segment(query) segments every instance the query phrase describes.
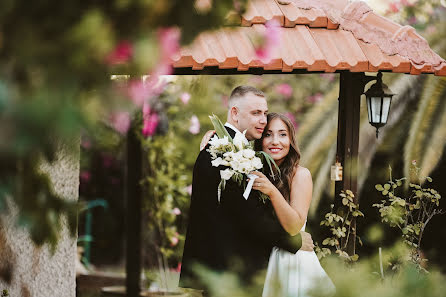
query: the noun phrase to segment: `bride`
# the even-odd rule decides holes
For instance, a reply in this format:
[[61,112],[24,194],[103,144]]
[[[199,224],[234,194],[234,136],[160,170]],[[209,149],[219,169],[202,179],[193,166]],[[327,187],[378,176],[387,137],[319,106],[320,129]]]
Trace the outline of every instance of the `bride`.
[[[311,174],[308,169],[299,165],[300,157],[300,152],[295,139],[295,130],[293,124],[286,116],[276,113],[268,113],[268,122],[261,139],[256,141],[256,148],[264,151],[270,155],[279,167],[281,172],[281,177],[271,181],[261,172],[252,172],[258,176],[254,182],[253,189],[258,190],[269,196],[279,221],[282,226],[289,234],[294,235],[305,229],[307,216],[312,197],[312,181]],[[315,287],[329,294],[333,294],[336,288],[321,266],[314,251],[299,251],[294,255],[275,246],[270,255],[262,297],[304,297],[309,296],[309,291]]]

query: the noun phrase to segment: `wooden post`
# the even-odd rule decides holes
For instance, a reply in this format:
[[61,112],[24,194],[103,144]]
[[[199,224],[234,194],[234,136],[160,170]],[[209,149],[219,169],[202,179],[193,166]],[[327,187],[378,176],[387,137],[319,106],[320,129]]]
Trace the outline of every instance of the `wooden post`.
[[141,254],[141,216],[142,192],[140,184],[142,173],[142,151],[141,144],[133,127],[128,131],[127,136],[126,165],[126,186],[125,190],[126,208],[126,297],[140,297]]
[[[337,147],[336,157],[343,167],[343,180],[335,182],[335,197],[336,205],[340,205],[339,193],[343,190],[351,190],[355,196],[355,203],[359,202],[357,190],[358,183],[357,182],[358,157],[359,139],[360,101],[364,86],[364,73],[341,72],[340,77],[339,109],[338,116],[338,124]],[[353,233],[350,236],[347,248],[348,255],[355,255],[356,229],[356,221],[353,217],[352,224]]]

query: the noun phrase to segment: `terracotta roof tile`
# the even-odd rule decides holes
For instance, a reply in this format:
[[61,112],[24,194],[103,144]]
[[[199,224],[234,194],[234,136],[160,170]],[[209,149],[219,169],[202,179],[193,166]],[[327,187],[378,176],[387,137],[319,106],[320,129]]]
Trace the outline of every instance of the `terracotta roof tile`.
[[[295,69],[303,69],[310,72],[315,71],[332,72],[340,70],[348,70],[352,72],[375,72],[380,70],[411,74],[432,73],[446,77],[446,61],[432,51],[426,41],[411,26],[402,26],[374,13],[364,2],[349,2],[345,0],[288,0],[289,4],[284,5],[285,0],[253,0],[249,3],[246,14],[241,18],[241,26],[231,29],[227,28],[212,32],[201,33],[190,46],[181,49],[180,55],[174,58],[173,67],[178,68],[191,68],[197,71],[209,66],[216,66],[220,69],[234,69],[245,71],[251,68],[262,68],[266,70],[279,70],[289,73]],[[271,50],[269,61],[263,61],[256,56],[255,41],[266,31],[265,23],[273,19],[278,20],[280,24],[281,43]]]

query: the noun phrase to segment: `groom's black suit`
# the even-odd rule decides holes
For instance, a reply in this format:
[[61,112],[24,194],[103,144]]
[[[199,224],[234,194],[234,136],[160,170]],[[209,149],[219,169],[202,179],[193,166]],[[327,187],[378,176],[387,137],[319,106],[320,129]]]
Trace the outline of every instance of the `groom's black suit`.
[[[211,155],[207,150],[208,146],[200,152],[194,167],[192,193],[189,216],[189,222],[184,249],[180,280],[180,286],[197,289],[207,289],[196,272],[196,263],[214,271],[235,273],[242,283],[248,283],[256,272],[266,269],[270,253],[273,246],[277,246],[290,252],[295,253],[301,246],[301,234],[291,237],[282,227],[273,213],[273,209],[268,201],[265,205],[259,200],[258,191],[252,191],[249,198],[245,200],[242,187],[231,180],[227,182],[225,190],[222,191],[220,204],[217,199],[217,188],[221,179],[220,171],[223,167],[219,168],[211,166]],[[231,128],[226,128],[231,136],[235,137],[235,132]]]

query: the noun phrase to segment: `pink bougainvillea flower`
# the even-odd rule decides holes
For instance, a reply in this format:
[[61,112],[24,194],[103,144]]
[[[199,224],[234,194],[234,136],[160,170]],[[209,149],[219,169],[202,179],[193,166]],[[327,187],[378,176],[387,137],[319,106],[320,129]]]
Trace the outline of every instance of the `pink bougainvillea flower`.
[[116,112],[110,116],[110,123],[113,129],[114,129],[121,134],[126,134],[130,127],[130,123],[131,119],[130,118],[130,114],[127,112]]
[[88,139],[82,139],[81,144],[82,148],[87,149],[91,148],[91,141]]
[[186,191],[190,196],[192,193],[192,184],[186,187]]
[[280,36],[280,23],[274,19],[269,21],[265,25],[266,29],[265,30],[262,37],[263,42],[260,46],[255,49],[256,57],[262,61],[262,62],[267,63],[271,60],[274,48],[279,48],[281,39]]
[[294,114],[290,112],[286,112],[285,115],[285,116],[289,118],[293,125],[297,130],[298,126],[298,125],[295,118]]
[[171,241],[171,246],[175,246],[177,245],[179,241],[178,237],[173,237],[169,240]]
[[323,97],[323,95],[321,93],[317,93],[313,95],[308,97],[307,100],[311,103],[317,103],[321,101],[322,101]]
[[281,83],[283,84],[279,84],[276,88],[276,91],[280,94],[287,99],[289,99],[292,95],[293,94],[293,90],[291,86],[290,85],[286,83]]
[[171,240],[171,246],[174,246],[178,244],[179,240],[179,236],[178,232],[175,232],[174,238],[173,236],[170,240]]
[[199,120],[196,115],[193,115],[190,120],[190,124],[189,131],[190,133],[195,135],[199,133],[200,131],[200,124]]
[[80,182],[83,183],[88,183],[90,181],[91,177],[91,173],[88,171],[82,171],[80,174]]
[[222,103],[225,108],[227,108],[229,104],[229,97],[226,95],[222,95],[221,97]]
[[415,16],[411,16],[413,17],[410,17],[407,21],[409,25],[415,25],[418,21],[418,20]]
[[180,272],[181,270],[182,263],[180,262],[179,262],[175,270],[175,271]]
[[180,48],[179,44],[180,36],[180,32],[178,28],[174,28],[170,27],[172,28],[162,28],[158,30],[158,38],[160,42],[161,54],[162,59],[169,59],[171,58],[178,53]]
[[182,93],[180,96],[180,100],[181,98],[182,103],[186,105],[190,101],[191,97],[191,95],[187,92]]
[[194,5],[195,9],[200,13],[207,13],[212,7],[212,0],[195,0]]
[[395,13],[399,12],[400,8],[400,4],[397,2],[393,2],[389,4],[389,11],[393,13]]
[[106,63],[110,65],[122,64],[127,62],[131,57],[133,53],[133,48],[130,42],[126,41],[121,41],[115,48],[114,50],[107,55],[106,59]]
[[321,72],[320,77],[325,79],[329,81],[330,82],[332,82],[335,78],[335,74],[331,73],[322,73]]
[[143,105],[143,103],[149,99],[153,93],[152,91],[143,81],[139,80],[134,80],[129,83],[128,92],[129,96],[135,105],[139,106]]
[[144,117],[143,124],[142,134],[146,137],[151,136],[155,133],[159,123],[159,117],[157,113],[152,113],[146,117]]
[[181,210],[180,209],[176,207],[176,209],[175,207],[172,211],[173,214],[177,216],[181,214]]
[[148,77],[144,82],[140,80],[136,80],[130,83],[128,89],[128,94],[130,98],[136,105],[141,106],[144,102],[148,101],[152,98],[160,95],[163,91],[165,87],[166,83],[158,78],[162,75],[167,75],[172,74],[173,69],[171,63],[172,57],[179,52],[179,45],[180,31],[176,28],[164,28],[158,30],[157,35],[160,47],[159,48],[159,61]]

